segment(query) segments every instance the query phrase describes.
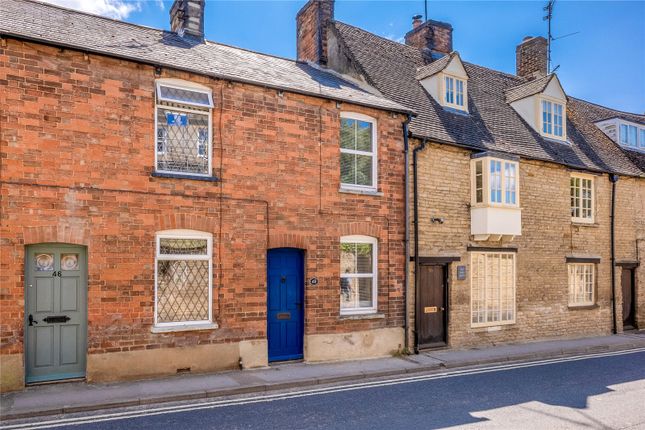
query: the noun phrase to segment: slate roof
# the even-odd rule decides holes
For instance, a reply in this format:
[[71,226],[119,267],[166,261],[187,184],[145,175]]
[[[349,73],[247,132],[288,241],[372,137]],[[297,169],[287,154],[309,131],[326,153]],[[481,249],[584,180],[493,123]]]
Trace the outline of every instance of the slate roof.
[[454,56],[459,56],[455,51],[450,54],[442,57],[428,64],[417,69],[416,79],[421,80],[434,75],[444,70],[448,65]]
[[172,32],[137,25],[34,1],[22,0],[0,0],[0,34],[65,47],[132,60],[138,62],[168,67],[229,80],[248,83],[399,112],[411,112],[407,108],[383,97],[375,91],[369,92],[337,74],[326,72],[305,63],[254,52],[209,41],[202,43],[190,38],[183,38]]
[[506,102],[511,103],[536,94],[543,92],[555,75],[553,74],[550,74],[505,90],[506,98]]
[[[469,115],[442,107],[423,89],[417,78],[418,69],[431,64],[432,59],[427,51],[388,40],[342,22],[334,21],[331,25],[338,39],[369,84],[375,87],[385,96],[414,110],[418,115],[410,122],[410,131],[414,137],[470,148],[481,151],[495,151],[517,155],[527,158],[553,162],[579,169],[639,176],[645,175],[620,148],[607,138],[597,137],[594,132],[588,139],[589,129],[577,129],[580,120],[567,121],[567,134],[571,145],[544,138],[525,122],[506,101],[507,91],[524,93],[529,88],[533,91],[533,85],[524,86],[530,81],[523,78],[465,62],[464,66],[469,77],[468,86]],[[538,87],[547,85],[540,80]]]

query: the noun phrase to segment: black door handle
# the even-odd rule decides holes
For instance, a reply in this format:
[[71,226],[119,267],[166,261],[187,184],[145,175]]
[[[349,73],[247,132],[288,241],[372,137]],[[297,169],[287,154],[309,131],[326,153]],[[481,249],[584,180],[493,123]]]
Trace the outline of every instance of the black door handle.
[[37,321],[34,321],[32,314],[29,314],[28,319],[29,324],[27,325],[32,326],[35,324],[39,324],[38,323]]

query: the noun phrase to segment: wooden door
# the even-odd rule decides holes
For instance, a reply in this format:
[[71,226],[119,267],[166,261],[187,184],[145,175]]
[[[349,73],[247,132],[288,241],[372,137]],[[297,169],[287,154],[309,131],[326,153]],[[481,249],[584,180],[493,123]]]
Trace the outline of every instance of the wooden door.
[[81,377],[85,377],[87,330],[87,265],[85,248],[76,246],[57,244],[46,244],[26,247],[25,282],[25,346],[26,382],[30,383]]
[[636,328],[635,323],[635,269],[624,267],[622,271],[622,297],[623,307],[622,311],[623,315],[623,326],[629,329]]
[[418,293],[417,298],[416,313],[417,347],[422,348],[442,346],[446,344],[447,320],[447,270],[445,265],[419,265]]

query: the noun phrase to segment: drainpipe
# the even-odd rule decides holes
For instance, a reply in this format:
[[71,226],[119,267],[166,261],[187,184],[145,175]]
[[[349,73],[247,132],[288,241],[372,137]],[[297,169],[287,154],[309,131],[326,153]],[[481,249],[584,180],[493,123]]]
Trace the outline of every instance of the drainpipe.
[[408,301],[409,279],[409,269],[410,249],[409,244],[410,240],[409,221],[410,220],[409,213],[409,124],[412,118],[409,114],[403,124],[404,157],[405,173],[405,242],[404,285],[404,350],[408,351],[409,345],[408,338],[409,322]]
[[[417,157],[417,153],[426,147],[427,140],[425,138],[420,145],[413,149],[413,185],[414,235],[415,240],[414,247],[414,275],[415,297],[415,305],[418,303],[419,295],[418,280],[419,266],[419,260],[418,256],[419,250],[418,239],[419,235],[418,216],[418,180]],[[416,325],[416,318],[415,320],[415,348],[414,346],[415,353],[418,353],[418,337]]]
[[616,290],[615,267],[616,269],[615,260],[615,208],[616,188],[616,184],[619,178],[617,174],[610,174],[609,179],[612,184],[611,193],[611,204],[610,227],[610,232],[611,264],[611,270],[612,318],[612,333],[617,334],[616,307],[616,295],[615,290]]

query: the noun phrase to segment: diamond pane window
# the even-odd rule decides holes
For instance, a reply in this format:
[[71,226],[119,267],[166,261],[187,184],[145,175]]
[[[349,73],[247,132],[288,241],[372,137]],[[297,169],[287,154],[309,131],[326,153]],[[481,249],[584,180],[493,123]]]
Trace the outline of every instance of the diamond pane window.
[[159,326],[178,325],[189,323],[210,323],[212,319],[211,314],[211,259],[212,239],[210,234],[195,232],[177,231],[161,232],[157,237],[155,325]]
[[340,176],[341,186],[351,188],[376,189],[376,172],[375,125],[373,121],[356,114],[342,114],[340,128]]
[[[162,172],[209,176],[211,172],[211,109],[213,105],[211,92],[206,88],[184,88],[166,84],[157,81],[156,132],[156,170]],[[190,86],[189,82],[183,85]]]
[[207,91],[199,91],[190,89],[168,86],[158,83],[158,100],[164,102],[183,104],[209,108],[213,107],[211,93]]
[[346,236],[341,238],[340,251],[340,280],[341,314],[376,312],[377,263],[377,240],[371,237],[363,236]]

